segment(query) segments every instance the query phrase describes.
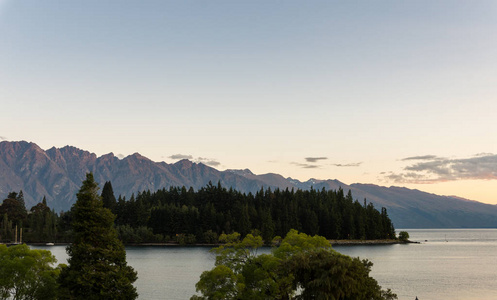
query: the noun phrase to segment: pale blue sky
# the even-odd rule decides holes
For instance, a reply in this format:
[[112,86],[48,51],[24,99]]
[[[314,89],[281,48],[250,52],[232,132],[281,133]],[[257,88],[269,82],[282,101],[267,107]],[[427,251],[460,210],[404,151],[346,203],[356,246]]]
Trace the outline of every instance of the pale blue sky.
[[4,140],[25,140],[34,142],[45,149],[70,145],[101,155],[110,152],[127,156],[137,151],[155,161],[175,162],[171,155],[181,154],[197,161],[218,162],[216,169],[249,168],[256,174],[273,172],[303,180],[310,178],[336,178],[349,184],[356,182],[406,186],[440,194],[453,194],[485,202],[497,203],[496,113],[497,109],[497,1],[140,1],[0,0],[0,101],[3,113],[0,136]]

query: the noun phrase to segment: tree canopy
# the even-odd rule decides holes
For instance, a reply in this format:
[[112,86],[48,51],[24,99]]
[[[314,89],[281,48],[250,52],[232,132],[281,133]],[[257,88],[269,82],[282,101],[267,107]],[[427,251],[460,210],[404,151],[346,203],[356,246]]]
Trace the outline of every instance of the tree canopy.
[[276,236],[283,236],[292,228],[311,235],[317,234],[328,239],[395,239],[395,230],[385,208],[377,210],[372,203],[362,202],[353,199],[351,192],[345,193],[342,189],[334,190],[280,190],[262,189],[254,194],[245,194],[235,190],[223,188],[219,182],[216,186],[211,183],[197,191],[183,187],[173,187],[152,192],[148,191],[140,192],[128,199],[119,196],[115,210],[117,216],[116,225],[120,228],[127,225],[127,229],[120,232],[131,232],[130,228],[141,231],[140,227],[148,227],[152,232],[151,236],[161,235],[168,241],[167,237],[190,236],[194,243],[208,243],[213,233],[219,236],[223,233],[239,232],[243,236],[255,229],[259,230],[264,241],[268,243]]
[[398,299],[390,290],[382,290],[375,279],[369,276],[372,266],[371,262],[357,258],[351,258],[334,251],[329,243],[323,236],[310,236],[291,229],[284,239],[274,239],[279,246],[273,247],[270,254],[263,254],[257,255],[257,251],[262,245],[262,238],[258,234],[248,234],[242,241],[239,234],[222,235],[220,239],[226,244],[212,250],[217,254],[215,266],[212,270],[203,272],[196,286],[197,291],[201,294],[192,296],[191,300],[208,299],[296,299],[365,300]]
[[404,241],[408,241],[409,237],[409,233],[405,231],[400,231],[399,234],[398,238],[400,239],[398,240]]
[[127,265],[125,250],[122,242],[118,240],[116,231],[113,227],[114,216],[109,209],[103,207],[102,199],[98,194],[98,185],[95,181],[92,174],[88,173],[77,195],[77,200],[71,209],[72,219],[72,226],[74,233],[74,242],[66,248],[69,256],[67,267],[62,269],[59,279],[61,286],[61,299],[135,299],[137,295],[136,288],[131,284],[137,279],[137,275],[133,268]]
[[25,207],[23,203],[17,199],[13,198],[8,198],[4,200],[0,206],[0,215],[3,215],[2,216],[6,214],[8,216],[9,220],[13,221],[15,225],[22,225],[22,222],[26,219],[27,215],[27,212]]
[[41,299],[47,300],[56,298],[57,285],[56,280],[60,272],[59,268],[52,267],[56,262],[55,258],[48,250],[32,250],[25,244],[8,247],[5,245],[0,244],[0,299],[38,300]]
[[[329,239],[356,239],[360,240],[383,239],[395,239],[395,231],[386,209],[377,210],[372,203],[355,201],[350,191],[346,194],[342,189],[334,190],[283,190],[261,189],[254,194],[247,194],[210,183],[196,192],[193,188],[179,187],[164,188],[154,192],[144,191],[133,194],[128,198],[121,196],[116,200],[111,182],[107,181],[104,185],[100,196],[104,207],[109,209],[116,215],[115,224],[119,239],[125,243],[145,243],[176,242],[182,244],[204,243],[209,244],[217,243],[219,236],[223,233],[239,232],[244,236],[252,230],[259,230],[265,243],[269,244],[274,236],[283,236],[292,228],[310,235],[318,234]],[[72,242],[74,233],[71,226],[72,218],[72,211],[62,212],[58,215],[47,207],[46,200],[32,207],[27,217],[21,201],[16,201],[21,192],[8,194],[16,199],[4,200],[4,204],[0,206],[0,240],[9,241],[14,237],[14,227],[22,222],[24,242]]]

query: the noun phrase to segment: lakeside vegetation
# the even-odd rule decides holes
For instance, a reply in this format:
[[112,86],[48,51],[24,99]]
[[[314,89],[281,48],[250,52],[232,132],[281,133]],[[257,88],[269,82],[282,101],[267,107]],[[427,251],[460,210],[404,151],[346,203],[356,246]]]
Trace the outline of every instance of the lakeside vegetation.
[[209,271],[203,272],[196,286],[197,291],[201,294],[192,296],[190,300],[213,299],[326,299],[386,300],[397,299],[396,295],[390,289],[384,290],[378,284],[376,280],[369,276],[372,265],[371,261],[352,258],[334,251],[329,243],[323,236],[310,236],[291,229],[284,238],[276,237],[273,241],[271,253],[258,255],[257,251],[263,244],[262,236],[247,234],[242,240],[239,233],[223,234],[220,238],[225,244],[212,250],[216,255],[215,267]]
[[123,196],[114,201],[110,192],[111,184],[107,181],[102,192],[104,204],[116,214],[116,227],[124,242],[129,243],[169,241],[174,240],[182,244],[207,243],[216,243],[220,234],[238,232],[243,236],[254,230],[258,230],[267,244],[276,236],[284,236],[291,228],[310,235],[319,235],[329,239],[355,239],[359,240],[382,239],[395,239],[395,231],[386,209],[376,210],[372,203],[354,201],[350,191],[345,195],[342,189],[336,191],[316,190],[303,191],[262,189],[254,195],[250,193],[246,194],[211,183],[198,191],[191,189],[173,187],[169,189],[163,189],[153,193],[149,191],[139,193],[127,200]]
[[[211,183],[198,191],[184,187],[173,187],[152,192],[139,192],[128,199],[121,196],[115,198],[111,182],[105,182],[101,195],[104,207],[108,208],[117,216],[114,223],[120,239],[126,244],[154,243],[203,244],[217,244],[220,234],[238,232],[244,236],[253,230],[258,230],[267,245],[276,236],[284,236],[291,228],[310,235],[319,235],[331,240],[373,240],[396,239],[394,227],[385,208],[378,211],[372,203],[367,203],[366,199],[361,203],[354,199],[350,191],[346,195],[342,189],[334,190],[280,190],[262,189],[255,194],[246,194]],[[23,241],[33,243],[42,242],[69,242],[73,241],[72,220],[72,211],[57,213],[48,207],[45,198],[27,212],[21,190],[20,193],[11,192],[0,206],[0,241],[9,242],[14,240],[14,227],[23,228]]]

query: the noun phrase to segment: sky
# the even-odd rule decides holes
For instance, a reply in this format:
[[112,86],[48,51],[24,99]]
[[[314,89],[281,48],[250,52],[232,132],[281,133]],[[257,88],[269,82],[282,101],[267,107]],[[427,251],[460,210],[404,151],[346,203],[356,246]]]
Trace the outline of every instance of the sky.
[[386,186],[402,186],[442,195],[453,195],[497,205],[497,1],[479,1],[346,1],[254,0],[248,1],[84,0],[0,0],[0,141],[30,141],[45,149],[69,145],[101,155],[112,152],[120,158],[138,152],[154,161],[172,163],[184,158],[209,165],[219,170],[248,168],[255,174],[276,173],[304,181],[310,178],[339,180],[345,183],[370,183]]

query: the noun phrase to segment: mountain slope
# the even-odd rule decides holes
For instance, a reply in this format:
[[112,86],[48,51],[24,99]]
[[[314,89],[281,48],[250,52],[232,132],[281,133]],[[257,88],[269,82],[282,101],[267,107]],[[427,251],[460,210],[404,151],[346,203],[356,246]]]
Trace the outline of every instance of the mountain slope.
[[486,204],[457,197],[441,196],[420,191],[399,187],[384,187],[368,184],[352,184],[351,189],[355,198],[363,194],[374,203],[380,203],[387,208],[390,216],[394,222],[395,226],[399,228],[444,228],[477,227],[497,227],[497,206]]
[[385,187],[369,184],[356,184],[348,185],[336,180],[324,180],[310,179],[304,182],[272,173],[259,175],[253,174],[249,169],[220,171],[200,163],[182,160],[170,165],[164,162],[157,163],[137,153],[122,159],[118,158],[111,153],[98,157],[94,154],[71,146],[50,149],[45,151],[35,144],[26,142],[5,142],[0,142],[0,197],[5,197],[9,192],[22,190],[28,208],[41,201],[45,195],[48,205],[57,211],[70,209],[75,200],[75,195],[87,172],[93,172],[95,179],[103,186],[104,181],[111,181],[116,195],[129,197],[134,193],[147,190],[153,191],[174,186],[184,186],[199,189],[211,182],[215,184],[219,181],[222,185],[247,193],[255,193],[262,188],[281,189],[321,189],[334,190],[341,188],[345,191],[351,190],[353,197],[362,203],[364,199],[375,204],[376,208],[386,207],[391,218],[397,228],[448,228],[471,227],[497,227],[497,206],[485,204],[456,197],[441,196],[399,187]]

